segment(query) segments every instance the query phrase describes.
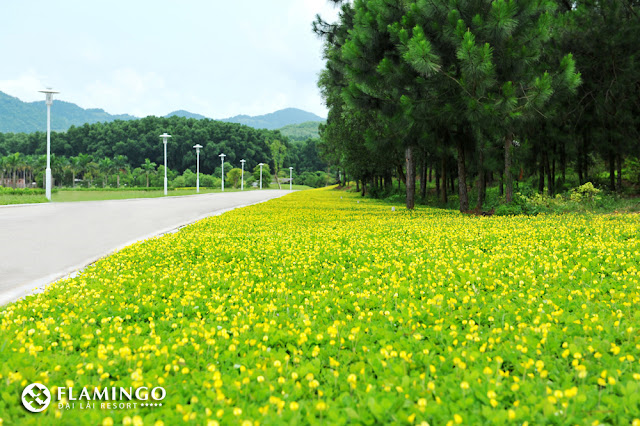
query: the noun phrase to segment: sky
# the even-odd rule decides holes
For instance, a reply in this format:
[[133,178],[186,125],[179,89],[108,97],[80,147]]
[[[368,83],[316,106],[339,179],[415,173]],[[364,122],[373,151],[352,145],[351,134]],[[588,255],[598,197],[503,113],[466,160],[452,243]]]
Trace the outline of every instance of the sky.
[[0,0],[0,14],[3,22],[0,28],[0,91],[27,101],[42,101],[45,96],[37,91],[49,87],[62,92],[54,98],[77,104],[84,108],[101,108],[112,114],[129,114],[141,117],[149,115],[161,116],[180,109],[219,119],[241,114],[259,115],[290,107],[299,108],[326,117],[327,111],[317,88],[318,73],[323,69],[322,42],[312,31],[311,25],[317,13],[330,22],[337,20],[338,10],[327,0],[78,0]]

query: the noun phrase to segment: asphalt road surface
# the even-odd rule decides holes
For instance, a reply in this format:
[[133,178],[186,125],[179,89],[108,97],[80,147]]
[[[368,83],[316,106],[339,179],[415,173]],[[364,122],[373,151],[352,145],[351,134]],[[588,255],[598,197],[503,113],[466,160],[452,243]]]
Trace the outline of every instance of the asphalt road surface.
[[175,229],[203,218],[236,208],[283,196],[291,192],[284,190],[234,192],[158,198],[60,203],[48,203],[0,207],[0,306],[18,299],[49,283],[73,273],[103,257],[128,245]]

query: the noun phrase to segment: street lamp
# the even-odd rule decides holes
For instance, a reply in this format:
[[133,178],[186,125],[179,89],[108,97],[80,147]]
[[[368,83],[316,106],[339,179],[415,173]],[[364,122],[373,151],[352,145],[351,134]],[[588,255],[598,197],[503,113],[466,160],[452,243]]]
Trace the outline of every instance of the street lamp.
[[293,167],[289,167],[290,171],[290,190],[292,190],[292,175]]
[[223,153],[218,156],[221,158],[222,166],[222,179],[221,188],[223,192],[224,190],[224,157],[227,156]]
[[46,97],[47,113],[47,160],[45,174],[45,185],[46,197],[50,202],[51,198],[51,191],[52,183],[50,163],[50,109],[53,102],[53,94],[60,93],[57,91],[55,91],[50,88],[38,91],[41,93],[45,93]]
[[163,138],[164,150],[164,194],[166,197],[167,193],[167,139],[171,137],[171,135],[170,135],[165,132],[165,133],[159,136]]
[[244,167],[246,160],[242,159],[240,160],[242,169],[241,186],[241,190],[244,190]]
[[192,147],[196,149],[197,159],[197,178],[196,183],[197,193],[199,193],[199,157],[200,149],[204,147],[199,144],[197,144]]
[[262,189],[262,172],[264,163],[259,163],[260,169],[260,189]]

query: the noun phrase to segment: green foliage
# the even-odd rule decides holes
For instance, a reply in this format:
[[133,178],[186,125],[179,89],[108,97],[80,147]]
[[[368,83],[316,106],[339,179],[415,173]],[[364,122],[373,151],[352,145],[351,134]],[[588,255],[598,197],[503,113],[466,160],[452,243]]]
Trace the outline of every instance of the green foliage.
[[[199,144],[204,147],[201,151],[201,172],[211,174],[219,164],[218,155],[223,152],[228,155],[225,161],[235,164],[242,158],[247,160],[246,167],[251,168],[262,161],[268,161],[271,157],[268,142],[278,138],[286,147],[290,144],[278,131],[258,130],[242,125],[211,120],[197,120],[174,116],[169,118],[149,117],[137,120],[106,123],[87,124],[79,127],[72,127],[65,133],[52,133],[52,152],[61,157],[85,157],[80,166],[84,168],[93,160],[99,160],[106,157],[115,160],[121,156],[126,157],[125,165],[119,164],[120,176],[121,180],[128,165],[141,165],[147,159],[159,165],[164,165],[163,143],[159,135],[166,132],[173,136],[167,143],[167,156],[168,168],[181,174],[187,169],[195,166],[196,155],[192,145]],[[18,152],[28,155],[42,155],[46,153],[46,135],[40,132],[29,135],[17,134],[5,134],[0,137],[0,153],[9,153]],[[295,160],[287,157],[284,161],[296,167]]]
[[294,181],[296,184],[305,185],[313,188],[317,188],[326,186],[330,184],[329,177],[326,172],[318,171],[316,172],[305,172],[294,177]]
[[235,188],[241,187],[242,171],[242,169],[238,168],[234,168],[229,171],[228,171],[226,175],[227,179],[228,182]]
[[257,164],[253,169],[253,177],[255,181],[260,185],[260,181],[262,181],[262,188],[269,188],[272,178],[270,173],[270,169],[268,164],[264,164],[262,167],[262,174],[261,171],[261,167]]
[[599,200],[600,189],[595,188],[591,182],[588,182],[572,190],[569,197],[571,201],[578,202],[583,202],[592,203]]

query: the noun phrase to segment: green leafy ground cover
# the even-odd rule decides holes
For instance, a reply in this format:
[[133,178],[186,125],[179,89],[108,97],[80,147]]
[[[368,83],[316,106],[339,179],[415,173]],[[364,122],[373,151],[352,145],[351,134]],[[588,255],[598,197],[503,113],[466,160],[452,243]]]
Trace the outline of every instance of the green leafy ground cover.
[[[547,215],[511,217],[477,217],[420,206],[412,213],[344,192],[313,189],[209,218],[171,234],[131,246],[87,268],[81,276],[56,283],[48,291],[5,307],[0,313],[0,380],[3,384],[0,416],[6,424],[265,424],[629,424],[640,421],[640,314],[636,308],[640,302],[640,222],[637,215]],[[54,396],[59,387],[162,386],[168,393],[159,406],[130,409],[78,409],[59,408],[57,399],[43,414],[29,414],[19,405],[23,387],[36,381],[46,384]]]

